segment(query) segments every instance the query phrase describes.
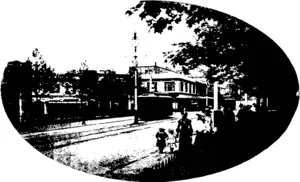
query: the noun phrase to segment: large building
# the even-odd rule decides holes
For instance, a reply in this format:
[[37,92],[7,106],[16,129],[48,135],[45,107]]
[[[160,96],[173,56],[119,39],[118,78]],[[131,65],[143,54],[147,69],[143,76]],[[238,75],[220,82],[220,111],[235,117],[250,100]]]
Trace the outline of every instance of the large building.
[[141,97],[163,97],[161,96],[172,98],[173,102],[172,106],[173,110],[179,110],[183,108],[187,108],[189,110],[200,110],[213,104],[213,99],[205,82],[205,81],[195,78],[190,77],[181,73],[170,70],[172,69],[164,68],[160,67],[155,64],[154,66],[139,66],[138,71],[141,76],[142,86],[146,91]]

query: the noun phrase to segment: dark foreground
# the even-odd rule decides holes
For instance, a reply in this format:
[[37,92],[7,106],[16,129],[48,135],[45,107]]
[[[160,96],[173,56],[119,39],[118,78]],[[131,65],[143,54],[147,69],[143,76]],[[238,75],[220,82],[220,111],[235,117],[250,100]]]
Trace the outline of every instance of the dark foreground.
[[255,113],[246,117],[246,119],[240,121],[234,126],[230,128],[227,128],[226,132],[220,132],[210,135],[209,144],[206,150],[201,152],[196,150],[193,148],[187,153],[176,153],[171,159],[166,162],[163,162],[154,168],[149,169],[145,169],[137,176],[114,176],[113,178],[125,179],[132,181],[169,181],[186,179],[208,175],[225,170],[240,164],[252,158],[266,149],[279,138],[288,127],[290,120],[287,122],[288,117],[284,117],[275,112],[268,112],[270,113],[259,114]]

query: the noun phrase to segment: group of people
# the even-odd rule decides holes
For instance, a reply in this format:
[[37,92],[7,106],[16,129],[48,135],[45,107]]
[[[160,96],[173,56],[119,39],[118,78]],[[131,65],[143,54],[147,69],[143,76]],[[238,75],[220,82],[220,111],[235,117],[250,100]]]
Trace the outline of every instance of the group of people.
[[201,151],[205,150],[208,143],[208,136],[215,131],[212,125],[209,110],[206,110],[202,115],[198,114],[197,120],[192,124],[192,120],[188,119],[188,114],[185,109],[181,113],[182,117],[177,123],[177,127],[175,131],[170,128],[167,133],[164,128],[159,128],[159,130],[156,134],[156,138],[157,140],[156,144],[158,148],[160,153],[162,153],[165,147],[169,147],[172,153],[177,146],[178,143],[178,152],[188,152],[194,149]]
[[[168,135],[166,132],[164,128],[159,128],[159,130],[156,134],[156,140],[157,138],[156,146],[158,147],[159,151],[159,153],[163,153],[163,151],[165,147],[169,147],[170,149],[171,154],[177,146],[177,136],[175,134],[174,130],[170,129],[168,131]],[[168,140],[167,142],[165,141]]]

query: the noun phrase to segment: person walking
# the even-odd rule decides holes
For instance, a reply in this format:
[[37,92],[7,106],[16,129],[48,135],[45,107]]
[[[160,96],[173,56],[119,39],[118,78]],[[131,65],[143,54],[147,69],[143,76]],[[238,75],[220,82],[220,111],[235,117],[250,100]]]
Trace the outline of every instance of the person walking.
[[163,153],[163,151],[166,146],[166,140],[168,137],[167,133],[166,133],[164,128],[159,128],[159,130],[156,134],[155,136],[157,140],[156,145],[158,147],[159,151],[159,153]]
[[193,144],[197,153],[203,152],[206,147],[205,145],[206,143],[205,139],[208,138],[205,136],[209,135],[211,130],[209,121],[207,119],[205,114],[203,113],[199,114],[195,114],[198,116],[197,120],[193,121],[193,128],[195,132],[194,131],[194,135],[196,135],[194,139]]
[[178,121],[178,125],[176,130],[177,134],[177,136],[179,139],[179,152],[186,152],[191,150],[192,144],[192,139],[193,129],[191,124],[191,120],[190,120],[187,118],[188,114],[186,111],[183,111],[182,114],[182,118]]

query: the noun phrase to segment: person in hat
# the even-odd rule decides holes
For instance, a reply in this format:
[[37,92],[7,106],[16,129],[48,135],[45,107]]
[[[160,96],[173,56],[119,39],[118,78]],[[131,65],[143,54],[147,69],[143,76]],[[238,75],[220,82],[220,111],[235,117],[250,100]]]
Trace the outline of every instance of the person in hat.
[[204,152],[206,149],[208,144],[209,137],[211,134],[211,124],[210,115],[210,111],[208,108],[204,110],[206,111],[200,112],[199,114],[195,114],[197,115],[197,120],[194,121],[193,126],[194,132],[195,130],[194,135],[196,135],[193,141],[194,146],[197,152]]
[[188,114],[186,111],[182,113],[182,118],[178,121],[177,130],[176,128],[177,136],[179,139],[179,152],[185,152],[190,151],[190,150],[192,146],[192,139],[193,129],[191,124],[191,120],[190,120],[187,118]]
[[156,134],[156,136],[155,134],[157,140],[156,145],[158,147],[159,151],[159,153],[163,153],[163,151],[166,146],[166,139],[168,138],[168,134],[166,133],[164,128],[159,128],[159,130]]

